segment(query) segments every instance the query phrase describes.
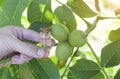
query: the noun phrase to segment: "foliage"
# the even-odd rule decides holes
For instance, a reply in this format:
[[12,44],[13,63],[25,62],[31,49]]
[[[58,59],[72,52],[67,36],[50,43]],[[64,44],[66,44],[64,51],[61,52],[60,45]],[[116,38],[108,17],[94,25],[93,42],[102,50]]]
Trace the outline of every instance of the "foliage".
[[[110,43],[103,47],[101,52],[101,56],[100,57],[96,55],[96,53],[90,44],[88,40],[86,43],[86,47],[90,49],[92,54],[94,57],[94,59],[90,58],[92,59],[87,58],[87,54],[83,52],[81,55],[81,53],[76,57],[77,52],[78,52],[81,47],[75,47],[76,50],[73,51],[72,56],[69,57],[67,61],[61,61],[56,58],[56,56],[47,58],[39,59],[32,59],[32,60],[21,65],[9,65],[0,68],[0,79],[65,79],[63,78],[72,79],[110,79],[114,78],[115,79],[120,79],[120,69],[114,74],[111,77],[109,73],[109,68],[114,68],[114,67],[119,65],[120,63],[120,30],[119,28],[116,30],[112,30],[109,35]],[[88,6],[84,0],[67,0],[66,4],[61,3],[60,0],[53,0],[60,4],[53,12],[51,7],[52,3],[51,0],[0,0],[0,27],[2,27],[8,25],[12,25],[23,26],[22,22],[21,21],[24,10],[27,9],[27,20],[29,21],[30,25],[28,29],[31,29],[40,32],[40,28],[45,27],[49,27],[54,23],[61,23],[65,25],[69,30],[70,32],[76,29],[77,29],[78,25],[77,24],[77,20],[75,16],[76,15],[81,19],[82,19],[87,26],[87,28],[84,32],[86,33],[86,36],[90,36],[89,35],[95,28],[100,20],[109,19],[114,19],[118,18],[118,16],[111,18],[113,17],[104,17],[100,16],[100,14],[99,1],[95,0],[95,6],[97,11],[96,12],[92,11],[90,7]],[[92,17],[96,18],[93,23],[88,22],[85,18],[94,18]],[[84,56],[84,58],[82,54],[86,55]]]

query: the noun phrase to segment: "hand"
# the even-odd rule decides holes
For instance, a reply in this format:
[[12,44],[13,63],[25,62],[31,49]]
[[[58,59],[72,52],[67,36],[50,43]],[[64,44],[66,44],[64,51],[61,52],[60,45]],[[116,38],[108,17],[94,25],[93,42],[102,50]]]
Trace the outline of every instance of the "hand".
[[[45,50],[42,48],[40,48],[32,44],[25,42],[23,41],[26,40],[31,40],[36,42],[40,42],[40,41],[42,42],[44,47],[49,46],[53,46],[55,45],[55,41],[52,39],[48,33],[48,28],[45,32],[44,30],[41,35],[38,33],[34,31],[26,29],[20,27],[10,26],[5,26],[7,27],[0,28],[0,59],[8,57],[11,57],[11,61],[1,64],[0,65],[0,66],[8,64],[20,64],[24,63],[24,62],[32,59],[33,58],[41,58],[45,57],[49,55],[50,49]],[[17,52],[19,53],[16,53]]]

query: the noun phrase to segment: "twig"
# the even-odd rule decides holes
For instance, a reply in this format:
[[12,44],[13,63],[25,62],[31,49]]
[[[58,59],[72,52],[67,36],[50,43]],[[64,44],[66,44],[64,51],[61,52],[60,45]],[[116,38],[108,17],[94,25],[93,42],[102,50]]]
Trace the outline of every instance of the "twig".
[[113,17],[105,16],[107,17],[102,16],[98,16],[99,21],[100,20],[111,19],[120,19],[120,17]]
[[107,79],[109,79],[109,77],[107,73],[103,67],[102,67],[98,57],[97,56],[91,45],[87,42],[87,44],[92,52],[98,63],[100,68],[103,72]]
[[68,63],[68,64],[65,69],[61,77],[61,79],[63,79],[63,77],[64,77],[67,70],[69,66],[76,54],[79,48],[79,46],[75,51],[70,60]]

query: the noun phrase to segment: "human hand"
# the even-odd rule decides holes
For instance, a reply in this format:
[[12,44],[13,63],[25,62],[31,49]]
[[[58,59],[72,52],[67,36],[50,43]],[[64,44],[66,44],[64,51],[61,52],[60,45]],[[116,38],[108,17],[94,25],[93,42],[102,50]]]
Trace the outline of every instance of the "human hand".
[[[40,42],[43,43],[44,48],[45,47],[49,47],[48,46],[50,47],[55,45],[55,41],[52,39],[48,33],[49,30],[45,28],[44,30],[43,28],[41,34],[38,33],[34,31],[26,29],[20,27],[10,26],[5,26],[7,27],[0,28],[0,59],[8,57],[11,57],[11,60],[8,62],[1,64],[0,65],[1,66],[8,64],[20,64],[24,63],[24,62],[32,59],[33,58],[40,58],[47,57],[49,55],[50,49],[43,50],[45,49],[41,48],[40,48],[32,44],[25,42],[23,41],[26,40],[31,40],[36,42]],[[16,53],[17,52],[19,53]]]

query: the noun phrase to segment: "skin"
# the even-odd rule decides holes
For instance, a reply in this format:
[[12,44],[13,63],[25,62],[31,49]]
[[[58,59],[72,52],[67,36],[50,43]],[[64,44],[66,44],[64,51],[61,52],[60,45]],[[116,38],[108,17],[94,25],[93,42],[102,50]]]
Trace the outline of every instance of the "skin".
[[[0,59],[5,59],[3,58],[11,57],[11,60],[5,63],[0,64],[0,66],[3,66],[9,64],[22,64],[26,61],[28,61],[32,59],[33,58],[40,58],[47,57],[49,55],[50,51],[50,47],[51,47],[55,45],[55,42],[48,33],[49,31],[49,29],[43,28],[41,32],[42,33],[38,33],[32,30],[30,30],[23,28],[15,26],[5,26],[7,27],[0,28]],[[49,48],[46,49],[40,48],[35,45],[31,44],[27,42],[24,41],[27,40],[31,40],[37,42],[41,42],[43,45],[43,47],[48,47],[49,45]]]

